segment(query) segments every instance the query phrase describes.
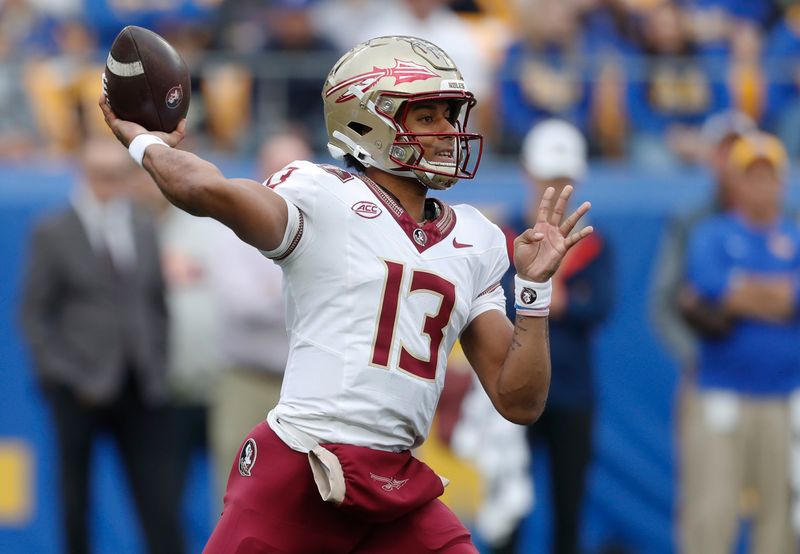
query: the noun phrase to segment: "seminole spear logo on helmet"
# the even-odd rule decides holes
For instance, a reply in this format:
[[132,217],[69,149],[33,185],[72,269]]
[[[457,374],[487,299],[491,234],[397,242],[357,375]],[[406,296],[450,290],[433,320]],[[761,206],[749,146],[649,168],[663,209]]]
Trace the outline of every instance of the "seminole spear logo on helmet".
[[[387,68],[373,67],[372,71],[360,74],[342,82],[331,88],[326,92],[326,96],[330,96],[336,92],[343,89],[347,91],[354,85],[362,94],[375,86],[377,82],[386,77],[395,77],[395,85],[433,78],[440,76],[427,67],[413,62],[395,59],[395,67]],[[355,97],[352,92],[346,92],[336,99],[336,103],[343,103]]]

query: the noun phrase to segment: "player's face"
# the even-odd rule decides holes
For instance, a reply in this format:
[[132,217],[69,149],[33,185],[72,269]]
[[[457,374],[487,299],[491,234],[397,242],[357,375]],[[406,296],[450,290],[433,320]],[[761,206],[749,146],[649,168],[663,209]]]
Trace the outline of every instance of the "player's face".
[[453,123],[456,114],[452,112],[453,108],[450,102],[443,100],[430,100],[411,104],[404,123],[408,133],[435,133],[440,135],[434,136],[418,136],[417,139],[424,149],[426,159],[433,162],[455,163],[456,159],[455,144],[455,137],[447,134],[458,132]]

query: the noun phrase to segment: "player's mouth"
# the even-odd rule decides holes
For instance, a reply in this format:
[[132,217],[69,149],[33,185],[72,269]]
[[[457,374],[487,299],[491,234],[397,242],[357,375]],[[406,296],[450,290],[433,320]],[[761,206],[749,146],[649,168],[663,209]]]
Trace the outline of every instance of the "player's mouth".
[[455,162],[454,155],[454,150],[451,148],[446,148],[435,152],[431,160],[432,162],[439,163],[451,164]]

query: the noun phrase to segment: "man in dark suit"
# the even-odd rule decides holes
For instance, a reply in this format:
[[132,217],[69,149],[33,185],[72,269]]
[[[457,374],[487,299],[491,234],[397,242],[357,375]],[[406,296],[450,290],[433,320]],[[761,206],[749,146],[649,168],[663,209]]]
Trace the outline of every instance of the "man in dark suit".
[[67,208],[42,220],[34,230],[21,314],[22,327],[32,353],[38,377],[50,405],[59,445],[62,514],[66,529],[68,551],[72,554],[89,552],[86,520],[92,443],[101,430],[112,434],[125,465],[150,553],[182,553],[177,506],[171,491],[170,427],[165,418],[165,364],[167,337],[167,316],[161,267],[154,226],[148,215],[128,201],[126,190],[138,169],[118,143],[95,138],[86,145],[81,156],[82,177]]

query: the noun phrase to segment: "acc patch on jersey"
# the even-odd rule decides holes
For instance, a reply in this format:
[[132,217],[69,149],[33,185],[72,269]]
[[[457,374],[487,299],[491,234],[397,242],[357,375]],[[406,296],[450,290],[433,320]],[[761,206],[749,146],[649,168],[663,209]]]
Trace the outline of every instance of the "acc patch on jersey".
[[364,218],[373,219],[381,215],[382,211],[374,202],[366,201],[357,201],[351,208],[356,214]]
[[255,464],[257,456],[257,446],[255,441],[253,438],[249,438],[244,444],[240,453],[238,468],[241,475],[245,477],[251,476],[251,472]]

